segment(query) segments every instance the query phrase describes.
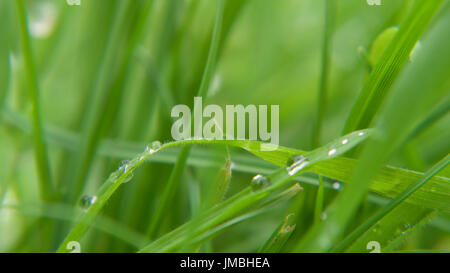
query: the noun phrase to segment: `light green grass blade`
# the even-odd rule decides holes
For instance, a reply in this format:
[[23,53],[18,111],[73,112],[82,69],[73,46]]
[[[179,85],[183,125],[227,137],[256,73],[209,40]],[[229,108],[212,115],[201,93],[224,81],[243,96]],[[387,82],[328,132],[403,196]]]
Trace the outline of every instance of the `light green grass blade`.
[[369,127],[376,113],[377,113],[385,98],[389,92],[401,69],[409,57],[410,53],[434,16],[441,5],[443,1],[439,0],[434,1],[422,0],[418,0],[414,5],[409,15],[402,24],[399,30],[383,53],[366,82],[361,93],[348,118],[344,130],[344,134],[361,128],[365,128]]
[[317,119],[312,132],[312,145],[314,149],[319,146],[320,142],[322,125],[323,125],[324,114],[326,110],[328,87],[329,83],[328,82],[330,71],[330,58],[332,29],[333,25],[335,9],[335,5],[333,0],[324,0],[325,8],[325,21],[323,33],[323,37],[321,57],[321,70],[319,87],[317,108],[316,119]]
[[16,0],[20,28],[21,46],[22,53],[24,57],[26,76],[27,80],[26,81],[29,95],[31,100],[32,108],[31,115],[32,113],[33,139],[33,144],[35,151],[35,157],[39,179],[40,193],[43,199],[48,201],[52,199],[54,194],[53,189],[52,180],[46,145],[43,138],[42,119],[41,115],[38,82],[36,73],[33,61],[31,45],[28,32],[26,12],[23,0]]
[[[174,195],[175,189],[179,184],[190,152],[190,146],[184,146],[182,149],[173,169],[162,195],[162,197],[152,217],[146,233],[150,238],[154,236],[157,227],[163,214],[168,208]],[[218,53],[221,32],[223,21],[223,14],[225,6],[225,0],[219,0],[216,13],[213,34],[211,40],[209,52],[202,78],[197,96],[206,97],[210,86],[213,73],[215,71],[216,61]]]

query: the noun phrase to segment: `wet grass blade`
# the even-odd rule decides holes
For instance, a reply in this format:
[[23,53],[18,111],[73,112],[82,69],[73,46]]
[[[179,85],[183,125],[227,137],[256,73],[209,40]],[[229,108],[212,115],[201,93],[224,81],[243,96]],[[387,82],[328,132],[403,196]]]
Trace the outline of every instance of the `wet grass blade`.
[[[397,197],[381,210],[353,232],[334,249],[334,252],[342,252],[347,248],[363,234],[371,228],[385,216],[397,207],[413,194],[421,187],[440,171],[448,165],[450,161],[450,155],[447,156],[426,172],[424,176],[411,186],[404,192]],[[408,211],[403,211],[399,214],[404,213],[408,214]]]
[[[264,143],[248,141],[232,140],[184,140],[182,141],[167,143],[156,149],[148,145],[145,151],[122,165],[119,169],[112,173],[99,190],[94,202],[80,218],[80,223],[75,226],[66,237],[57,252],[66,252],[65,245],[71,241],[77,241],[85,234],[93,220],[120,185],[129,181],[133,177],[135,169],[142,165],[148,158],[160,151],[168,148],[193,144],[227,144],[237,146],[241,148],[253,151],[260,148]],[[308,162],[295,167],[294,171],[302,171],[298,167],[313,165],[325,160],[329,160],[342,154],[356,146],[367,138],[369,134],[368,131],[359,131],[340,138],[332,142],[305,155],[308,157]],[[251,203],[258,202],[271,193],[275,192],[298,175],[296,172],[292,176],[286,172],[286,168],[283,167],[273,174],[274,180],[270,187],[261,191],[257,191],[249,195],[247,194],[252,192],[249,188],[221,203],[222,204],[234,203],[235,199],[241,200],[235,206],[244,209]],[[227,218],[229,214],[234,215],[234,207],[229,207],[229,213],[221,214],[220,219]],[[221,206],[217,206],[208,211],[215,210]],[[348,140],[344,145],[342,140]],[[243,199],[240,199],[243,194]]]

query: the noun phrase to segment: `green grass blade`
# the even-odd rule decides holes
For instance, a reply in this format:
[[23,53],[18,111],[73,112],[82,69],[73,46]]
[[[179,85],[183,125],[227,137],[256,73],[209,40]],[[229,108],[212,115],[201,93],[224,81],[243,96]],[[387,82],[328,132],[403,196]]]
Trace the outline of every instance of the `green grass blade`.
[[410,53],[425,30],[433,17],[437,12],[443,1],[439,0],[434,1],[418,0],[414,5],[409,15],[400,27],[399,31],[392,40],[380,58],[379,62],[375,66],[364,86],[362,91],[348,118],[344,130],[344,134],[361,128],[365,128],[369,127],[376,113],[377,113],[385,98],[389,92],[401,69],[409,57]]
[[33,61],[31,45],[28,32],[27,23],[26,12],[23,0],[16,0],[20,28],[21,46],[22,53],[24,57],[25,66],[27,81],[27,86],[32,105],[32,111],[33,143],[35,151],[35,157],[37,168],[40,189],[43,200],[51,200],[54,194],[52,182],[51,174],[46,145],[43,139],[42,119],[41,115],[38,83],[35,69]]
[[426,172],[424,176],[415,183],[409,187],[406,191],[402,193],[381,210],[353,232],[334,249],[334,252],[342,252],[352,244],[359,237],[365,232],[372,227],[386,215],[398,206],[414,193],[440,171],[448,165],[450,161],[450,155],[448,155],[435,165],[428,171]]
[[324,0],[325,8],[325,21],[323,33],[323,37],[321,57],[321,68],[319,88],[317,110],[316,116],[317,120],[314,126],[312,136],[312,145],[315,149],[320,143],[321,133],[321,129],[323,124],[324,114],[326,111],[326,101],[328,90],[328,85],[330,62],[331,41],[332,31],[334,16],[334,11],[335,9],[333,0]]
[[[173,169],[168,182],[164,190],[162,199],[161,199],[151,220],[146,234],[151,237],[154,235],[156,228],[159,224],[164,211],[166,211],[172,200],[174,189],[178,186],[190,152],[190,146],[184,146],[182,149]],[[221,32],[223,21],[223,15],[225,4],[225,0],[221,0],[218,2],[213,32],[211,40],[209,52],[197,96],[206,97],[210,86],[213,73],[215,70],[216,62],[219,46]]]
[[[194,144],[202,144],[206,143],[215,144],[225,144],[234,145],[246,149],[251,149],[260,148],[262,144],[250,141],[232,140],[194,140],[186,140],[164,144],[158,149],[152,149],[149,145],[143,153],[139,154],[131,160],[123,164],[119,169],[112,173],[100,189],[96,197],[96,202],[91,205],[81,217],[80,222],[72,229],[58,249],[58,252],[65,252],[65,245],[71,241],[78,241],[86,232],[90,224],[116,190],[124,183],[129,181],[134,174],[135,169],[142,165],[149,157],[161,150],[173,147]],[[321,161],[330,159],[339,156],[357,145],[368,137],[368,131],[359,131],[340,138],[330,143],[307,154],[309,165],[314,165]],[[283,167],[274,174],[275,179],[272,185],[266,189],[256,192],[250,196],[250,201],[255,202],[260,200],[265,197],[270,193],[274,192],[292,179],[298,174],[290,176]],[[236,205],[245,208],[249,200],[245,199]],[[231,198],[221,204],[233,201],[235,199]],[[342,139],[347,139],[346,145],[342,144]],[[333,153],[329,153],[330,149],[333,149]],[[220,217],[224,217],[228,214],[224,214]],[[257,195],[257,199],[252,197]],[[213,210],[218,208],[214,206]]]
[[272,234],[266,242],[258,252],[265,253],[276,253],[281,251],[286,242],[295,230],[295,227],[293,214],[289,214],[285,219]]
[[[368,188],[371,191],[393,199],[424,174],[411,170],[388,166],[383,166]],[[406,201],[413,204],[422,205],[432,209],[441,209],[449,212],[448,203],[450,199],[450,179],[446,177],[435,176]],[[358,160],[340,157],[319,163],[311,168],[312,172],[343,182],[351,183],[351,176],[358,163]],[[105,140],[100,144],[99,154],[105,156],[119,159],[128,158],[138,153],[145,144]],[[268,174],[274,170],[273,166],[257,160],[248,156],[240,156],[233,160],[234,171],[249,173],[257,173]],[[55,146],[59,146],[69,150],[73,149],[78,136],[71,132],[55,128],[47,128],[46,139]],[[307,154],[305,151],[279,146],[277,150],[270,153],[258,154],[255,148],[255,154],[265,160],[279,166],[285,165],[291,157],[300,154]],[[218,164],[222,162],[216,158],[212,152],[194,150],[187,162],[187,165],[201,167]],[[18,127],[26,132],[30,132],[30,125],[20,116],[6,109],[5,114],[5,121]],[[164,150],[154,156],[149,161],[172,164],[177,160],[178,151]],[[252,146],[244,141],[231,142],[234,147],[240,145],[247,147]],[[319,185],[317,182],[312,185]],[[257,143],[252,145],[256,147]],[[225,144],[230,142],[223,142]]]
[[[360,163],[355,170],[350,182],[329,208],[327,221],[315,225],[298,245],[295,251],[329,251],[341,238],[350,220],[363,200],[369,188],[370,182],[374,180],[385,162],[399,149],[420,119],[422,115],[439,103],[449,90],[449,83],[445,68],[450,67],[449,53],[447,49],[450,45],[450,38],[444,34],[448,32],[450,16],[446,16],[433,29],[419,54],[415,60],[402,75],[396,84],[377,121],[377,130],[373,141],[369,142],[363,152]],[[447,194],[449,190],[445,190],[443,194]]]

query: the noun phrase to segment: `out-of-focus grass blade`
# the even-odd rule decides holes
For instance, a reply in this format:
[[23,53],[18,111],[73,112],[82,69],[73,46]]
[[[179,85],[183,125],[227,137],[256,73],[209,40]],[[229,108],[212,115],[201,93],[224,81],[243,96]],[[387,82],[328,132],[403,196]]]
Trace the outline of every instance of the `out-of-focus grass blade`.
[[277,228],[266,242],[259,251],[263,253],[277,253],[281,251],[286,242],[294,231],[296,226],[293,223],[295,219],[291,213],[285,219]]
[[20,28],[21,46],[22,53],[24,57],[26,76],[26,82],[32,106],[33,143],[35,151],[35,157],[37,168],[40,189],[43,200],[51,200],[54,194],[53,189],[51,173],[48,158],[46,144],[44,143],[40,105],[40,98],[37,77],[33,61],[31,46],[28,32],[26,12],[23,0],[16,0]]
[[[36,216],[72,222],[77,220],[70,216],[81,210],[66,205],[60,204],[16,205],[11,205],[5,204],[0,206],[1,209],[10,210],[14,210],[26,216]],[[148,241],[146,237],[128,228],[127,226],[101,215],[97,215],[96,221],[92,222],[92,227],[106,233],[114,236],[132,245],[136,248],[139,248],[145,245]]]
[[[417,55],[415,60],[402,75],[395,85],[378,118],[376,133],[373,140],[369,142],[362,154],[361,160],[355,170],[350,182],[329,208],[327,221],[315,225],[298,245],[295,251],[305,251],[314,252],[329,251],[342,236],[349,222],[366,195],[370,184],[376,177],[383,165],[393,153],[397,151],[408,137],[421,117],[442,100],[449,90],[450,84],[448,80],[448,69],[450,65],[450,58],[448,49],[450,45],[450,37],[445,34],[449,32],[450,16],[448,15],[441,19],[424,42],[422,49]],[[448,209],[444,202],[443,207]],[[443,194],[449,194],[448,190]]]
[[432,1],[424,0],[417,0],[409,15],[401,25],[399,30],[387,47],[377,63],[365,84],[361,93],[348,118],[343,133],[347,133],[361,128],[365,128],[369,127],[375,115],[378,111],[396,78],[418,40],[441,5],[443,1],[441,0]]
[[[185,146],[181,150],[166,186],[164,189],[161,200],[158,205],[149,225],[146,232],[149,237],[153,237],[155,233],[164,211],[166,211],[170,203],[175,189],[178,185],[185,167],[187,159],[189,156],[190,150],[190,146]],[[219,0],[217,7],[217,9],[213,33],[210,44],[209,52],[197,96],[206,97],[210,86],[213,73],[215,69],[218,52],[223,21],[223,14],[225,6],[225,0]]]

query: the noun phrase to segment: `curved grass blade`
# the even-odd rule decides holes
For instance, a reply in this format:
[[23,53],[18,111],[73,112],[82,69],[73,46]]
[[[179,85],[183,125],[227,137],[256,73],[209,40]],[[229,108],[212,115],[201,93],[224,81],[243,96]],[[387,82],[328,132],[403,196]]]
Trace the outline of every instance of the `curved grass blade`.
[[[384,166],[369,186],[370,191],[393,199],[421,177],[423,173],[405,169],[388,166]],[[422,205],[432,209],[441,209],[445,211],[450,211],[447,205],[450,201],[450,179],[446,177],[435,176],[406,201],[413,204]],[[351,183],[351,174],[358,164],[358,160],[340,157],[319,163],[311,168],[312,172],[343,182]],[[120,159],[131,157],[139,152],[145,144],[139,143],[122,142],[115,140],[103,140],[99,148],[99,155]],[[274,170],[273,166],[257,160],[248,156],[241,155],[233,160],[233,171],[249,173],[257,173],[268,174]],[[47,131],[47,140],[53,144],[69,150],[73,150],[78,137],[73,133],[60,129],[49,127]],[[255,150],[254,154],[278,166],[284,166],[293,155],[306,154],[307,152],[300,150],[279,146],[277,150],[270,153],[264,153],[258,154]],[[221,161],[216,158],[214,154],[208,151],[194,150],[186,164],[193,166],[209,166]],[[4,120],[26,132],[30,132],[30,126],[25,119],[6,108]],[[178,154],[175,150],[164,150],[148,160],[152,162],[157,162],[171,164],[175,162]],[[262,144],[251,144],[255,147]],[[248,147],[252,145],[241,143]],[[315,181],[312,185],[319,185]]]
[[[146,150],[131,160],[124,163],[119,169],[112,173],[100,189],[97,195],[96,202],[91,205],[81,217],[80,222],[69,233],[59,248],[57,252],[66,252],[65,246],[68,242],[79,240],[85,233],[94,219],[115,191],[119,188],[121,184],[128,182],[134,174],[134,170],[145,162],[151,156],[161,150],[178,146],[194,144],[225,144],[239,147],[252,151],[256,148],[260,149],[262,145],[267,145],[263,143],[244,140],[219,140],[193,139],[167,143],[156,149],[152,149],[151,146],[147,146]],[[342,137],[331,143],[315,150],[307,154],[309,163],[305,165],[313,165],[323,160],[328,160],[344,153],[357,145],[366,139],[369,134],[367,130],[355,132],[347,136]],[[278,181],[266,189],[249,195],[253,203],[259,201],[270,193],[277,190],[286,183],[293,179],[297,174],[289,175],[283,167],[273,175]],[[222,203],[223,205],[234,200],[233,197]],[[251,192],[250,187],[241,194]],[[294,171],[300,171],[299,166],[295,166]],[[348,139],[349,141],[342,145],[343,139]],[[243,199],[243,205],[250,201]],[[240,197],[239,193],[235,198]],[[272,152],[262,152],[267,154]],[[258,198],[253,198],[254,194]],[[242,203],[238,204],[242,207]]]

